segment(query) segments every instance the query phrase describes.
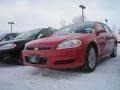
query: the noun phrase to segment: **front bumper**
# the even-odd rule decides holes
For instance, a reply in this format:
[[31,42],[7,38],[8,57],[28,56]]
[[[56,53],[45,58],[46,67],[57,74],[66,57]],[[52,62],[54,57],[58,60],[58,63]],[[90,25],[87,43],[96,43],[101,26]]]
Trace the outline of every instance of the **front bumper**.
[[[77,68],[83,65],[85,61],[85,52],[84,48],[76,48],[74,49],[58,50],[54,50],[42,51],[26,50],[22,51],[22,55],[24,62],[25,65],[33,66],[38,67],[43,67],[53,69],[68,69]],[[35,64],[27,62],[26,58],[32,55],[36,55],[40,57],[46,58],[47,62],[46,60],[46,63],[42,64]]]
[[21,52],[16,49],[10,49],[8,50],[0,50],[0,57],[3,61],[5,58],[5,60],[10,58],[10,60],[13,56],[13,58],[18,57],[21,55],[19,53]]

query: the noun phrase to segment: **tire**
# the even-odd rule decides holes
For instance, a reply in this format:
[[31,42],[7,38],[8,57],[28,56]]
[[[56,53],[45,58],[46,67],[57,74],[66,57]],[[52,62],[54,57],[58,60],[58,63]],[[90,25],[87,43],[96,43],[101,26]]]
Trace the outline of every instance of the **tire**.
[[113,49],[112,54],[109,55],[112,57],[116,57],[117,55],[117,45],[115,44]]
[[86,60],[85,63],[84,67],[83,67],[85,72],[93,72],[95,70],[96,66],[97,57],[97,53],[95,47],[93,46],[89,46],[86,53],[85,60]]

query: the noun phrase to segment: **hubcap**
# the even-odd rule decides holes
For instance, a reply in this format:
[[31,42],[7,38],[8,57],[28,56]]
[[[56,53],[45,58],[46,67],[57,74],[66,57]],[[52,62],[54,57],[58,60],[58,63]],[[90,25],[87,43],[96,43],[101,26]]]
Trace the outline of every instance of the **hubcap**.
[[94,48],[91,48],[88,54],[88,64],[91,69],[93,69],[95,67],[96,61],[96,54]]

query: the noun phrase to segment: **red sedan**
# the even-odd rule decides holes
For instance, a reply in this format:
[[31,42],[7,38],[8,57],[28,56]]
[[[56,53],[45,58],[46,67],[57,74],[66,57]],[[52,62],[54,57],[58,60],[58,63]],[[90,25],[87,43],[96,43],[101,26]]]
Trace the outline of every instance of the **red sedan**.
[[114,35],[108,26],[100,22],[87,22],[81,25],[77,24],[70,25],[59,29],[59,31],[58,31],[50,37],[45,38],[37,40],[32,41],[26,44],[25,47],[25,48],[22,53],[24,64],[27,65],[38,67],[44,67],[52,69],[69,69],[81,67],[86,69],[84,70],[91,72],[95,70],[97,60],[101,57],[108,54],[112,57],[116,57],[117,55],[117,41]]

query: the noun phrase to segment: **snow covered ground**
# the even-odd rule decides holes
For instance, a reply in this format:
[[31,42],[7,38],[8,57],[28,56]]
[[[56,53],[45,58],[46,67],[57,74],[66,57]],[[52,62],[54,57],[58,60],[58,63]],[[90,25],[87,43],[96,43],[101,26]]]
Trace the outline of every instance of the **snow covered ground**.
[[81,72],[78,70],[72,70],[66,71],[52,70],[40,68],[36,68],[27,66],[22,66],[12,65],[0,64],[0,90],[120,90],[120,46],[119,44],[118,51],[118,57],[114,58],[108,58],[110,57],[103,58],[106,60],[102,60],[97,66],[96,70],[92,73],[85,73]]

